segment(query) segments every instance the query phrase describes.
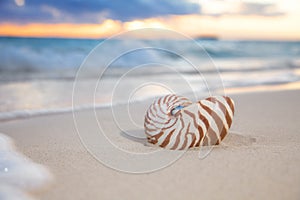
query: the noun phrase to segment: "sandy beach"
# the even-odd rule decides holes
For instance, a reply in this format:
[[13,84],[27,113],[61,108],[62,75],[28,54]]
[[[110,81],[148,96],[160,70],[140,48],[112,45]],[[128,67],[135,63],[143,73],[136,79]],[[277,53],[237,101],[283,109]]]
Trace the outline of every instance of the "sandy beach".
[[219,0],[143,0],[121,1],[75,0],[54,1],[0,0],[0,200],[154,200],[300,200],[300,25],[300,1],[290,0],[286,1],[270,0],[266,1],[250,0],[245,1]]
[[[17,149],[35,162],[48,166],[55,178],[49,187],[39,191],[33,191],[33,196],[41,200],[54,199],[172,199],[294,199],[300,199],[300,126],[298,122],[300,117],[300,90],[280,91],[237,94],[231,95],[236,104],[236,113],[230,133],[222,145],[217,147],[204,159],[198,159],[198,150],[189,150],[176,162],[165,168],[151,173],[141,174],[132,174],[120,172],[106,167],[94,158],[86,149],[81,142],[75,128],[72,113],[35,117],[0,123],[0,132],[5,134],[14,139]],[[116,144],[130,150],[145,152],[156,147],[150,147],[140,142],[133,141],[120,135],[119,130],[111,129],[112,138],[116,138]],[[97,132],[97,128],[88,117],[92,111],[79,111],[77,115],[81,117],[87,132]],[[100,114],[97,119],[104,122],[108,116]],[[147,106],[147,102],[137,104],[141,109]],[[111,121],[106,121],[107,126],[113,126]],[[105,109],[100,109],[102,113],[106,113]]]

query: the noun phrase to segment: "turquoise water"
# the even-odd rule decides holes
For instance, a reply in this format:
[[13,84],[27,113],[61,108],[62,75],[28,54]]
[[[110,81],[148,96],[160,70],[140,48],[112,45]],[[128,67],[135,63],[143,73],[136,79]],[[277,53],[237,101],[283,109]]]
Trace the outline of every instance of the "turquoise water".
[[[94,106],[103,106],[110,105],[113,95],[118,103],[126,103],[128,94],[140,85],[151,82],[160,83],[174,91],[180,93],[189,92],[189,90],[206,91],[205,83],[201,74],[205,74],[205,79],[212,85],[211,90],[220,89],[220,87],[238,87],[262,85],[271,85],[282,84],[299,81],[300,57],[300,42],[268,41],[240,41],[206,40],[186,41],[170,40],[140,40],[136,41],[124,40],[62,39],[52,38],[18,38],[0,37],[0,120],[14,119],[20,117],[26,117],[38,114],[65,112],[72,110],[72,96],[75,77],[77,72],[81,65],[80,77],[77,81],[76,89],[80,93],[76,98],[76,108],[84,108]],[[160,89],[156,87],[149,87],[140,93],[137,100],[148,98],[162,94]],[[138,43],[142,48],[119,54],[120,50],[125,50],[135,46],[131,43]],[[113,94],[114,86],[121,80],[122,89],[118,90],[120,94]],[[94,88],[101,74],[101,88]],[[89,90],[96,91],[95,96],[90,95]],[[93,56],[89,53],[98,45]],[[197,71],[192,67],[189,61],[196,65]],[[110,62],[106,62],[107,58],[112,58]],[[188,82],[189,86],[185,85],[184,81]]]
[[[34,77],[43,74],[46,78],[65,77],[72,77],[90,51],[105,40],[103,39],[96,40],[90,39],[26,38],[20,38],[0,37],[0,67],[1,75],[0,80],[7,80],[10,73],[17,75],[22,78]],[[203,47],[213,60],[217,62],[225,61],[217,67],[222,71],[231,71],[258,70],[258,67],[253,64],[240,62],[239,65],[225,65],[229,61],[253,61],[260,62],[259,70],[275,69],[282,68],[297,68],[299,63],[295,63],[300,57],[300,42],[261,41],[250,41],[194,40]],[[171,66],[181,64],[178,56],[168,53],[160,51],[145,51],[126,56],[111,65],[115,67],[133,67],[141,63],[156,62],[160,62],[165,59]],[[194,42],[188,41],[164,40],[139,40],[147,47],[153,45],[160,44],[167,49],[179,49],[188,55],[196,57],[200,60],[205,60],[207,56],[195,48]],[[109,56],[115,49],[119,49],[131,44],[121,41],[111,40],[109,46],[105,50],[105,55],[100,56]],[[95,66],[100,67],[101,62],[96,60]],[[14,79],[14,76],[9,78]]]

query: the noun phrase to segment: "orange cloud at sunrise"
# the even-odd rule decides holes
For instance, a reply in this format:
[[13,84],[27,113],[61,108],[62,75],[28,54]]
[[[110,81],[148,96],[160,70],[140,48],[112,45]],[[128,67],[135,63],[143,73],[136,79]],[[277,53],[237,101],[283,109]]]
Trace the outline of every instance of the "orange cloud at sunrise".
[[49,24],[35,23],[22,25],[9,23],[4,24],[0,25],[0,35],[5,36],[12,36],[33,37],[60,37],[83,38],[97,38],[108,37],[112,35],[121,31],[122,30],[122,26],[120,22],[111,20],[107,20],[100,24]]
[[237,17],[233,16],[216,17],[208,16],[189,15],[185,16],[173,16],[166,18],[157,18],[141,20],[136,20],[122,23],[122,22],[114,20],[106,20],[100,24],[70,24],[66,23],[56,24],[51,24],[33,23],[22,25],[10,23],[0,24],[0,35],[5,36],[39,37],[60,37],[83,38],[103,38],[111,36],[122,31],[132,30],[142,28],[166,28],[178,31],[193,37],[196,37],[202,35],[216,35],[221,38],[228,39],[273,39],[296,40],[300,39],[300,26],[296,26],[298,18],[296,18],[285,16],[269,17],[253,16],[242,16]]
[[[119,32],[143,28],[165,28],[177,31],[190,36],[195,37],[203,35],[213,35],[225,39],[245,39],[296,40],[300,40],[300,27],[298,24],[300,17],[300,4],[294,0],[280,1],[276,3],[276,9],[269,7],[262,13],[246,13],[249,12],[257,12],[256,8],[251,10],[242,10],[237,6],[231,6],[232,9],[227,9],[228,4],[218,4],[218,8],[208,0],[202,0],[203,11],[210,13],[197,14],[171,15],[160,17],[152,17],[141,19],[135,19],[124,21],[120,20],[106,19],[100,23],[72,23],[68,22],[58,23],[44,23],[40,22],[36,23],[31,22],[22,24],[23,23],[4,22],[0,23],[0,36],[7,36],[36,37],[60,37],[83,38],[102,38],[109,37]],[[218,3],[220,1],[212,0],[212,2]],[[270,9],[273,13],[268,13]],[[237,5],[235,2],[233,5]]]

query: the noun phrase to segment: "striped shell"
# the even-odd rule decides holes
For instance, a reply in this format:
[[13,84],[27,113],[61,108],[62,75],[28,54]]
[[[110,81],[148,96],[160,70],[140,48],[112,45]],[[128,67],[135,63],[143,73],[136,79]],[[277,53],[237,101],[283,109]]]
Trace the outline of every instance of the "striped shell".
[[184,97],[172,94],[160,98],[154,101],[148,109],[145,118],[144,127],[149,142],[168,149],[180,150],[195,147],[210,145],[215,145],[220,143],[226,135],[232,123],[234,112],[234,103],[232,99],[225,96],[220,96],[210,97],[200,101],[193,103],[188,99]]

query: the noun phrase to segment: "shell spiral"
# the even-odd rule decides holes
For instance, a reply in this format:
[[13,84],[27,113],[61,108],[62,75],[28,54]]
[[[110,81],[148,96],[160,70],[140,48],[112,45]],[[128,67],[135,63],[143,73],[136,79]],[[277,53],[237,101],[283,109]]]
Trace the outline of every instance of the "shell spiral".
[[216,96],[207,98],[194,103],[184,97],[172,94],[159,98],[152,103],[146,112],[144,124],[145,131],[149,143],[155,144],[168,149],[180,150],[195,147],[210,145],[216,145],[220,143],[227,134],[232,123],[234,112],[234,102],[230,97],[224,96]]

